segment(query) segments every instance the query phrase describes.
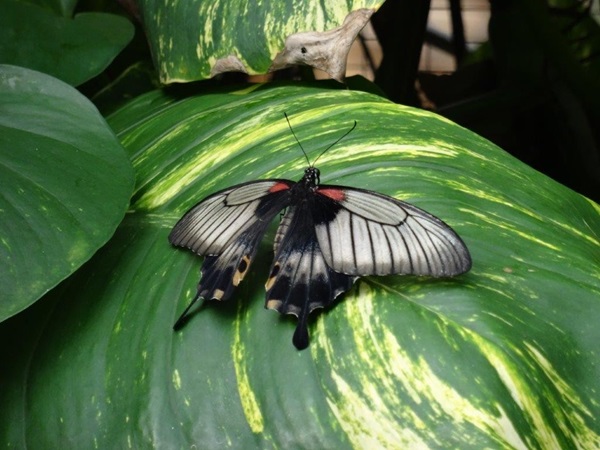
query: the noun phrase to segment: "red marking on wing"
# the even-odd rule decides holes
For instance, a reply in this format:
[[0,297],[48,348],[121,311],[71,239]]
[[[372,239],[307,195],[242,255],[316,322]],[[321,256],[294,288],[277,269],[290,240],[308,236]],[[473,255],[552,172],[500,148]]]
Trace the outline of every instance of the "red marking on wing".
[[284,182],[278,182],[275,184],[270,188],[269,187],[269,192],[272,193],[278,192],[284,190],[290,189],[290,185]]
[[327,197],[333,200],[340,202],[344,201],[346,198],[345,192],[344,191],[340,189],[330,188],[318,188],[316,192]]

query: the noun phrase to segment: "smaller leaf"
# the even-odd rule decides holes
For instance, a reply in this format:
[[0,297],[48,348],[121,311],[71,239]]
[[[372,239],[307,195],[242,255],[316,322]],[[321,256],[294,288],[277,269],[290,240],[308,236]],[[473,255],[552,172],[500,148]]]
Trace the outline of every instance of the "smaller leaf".
[[42,7],[26,3],[7,0],[0,3],[0,63],[23,66],[52,75],[74,86],[81,84],[102,72],[133,37],[134,30],[132,24],[126,19],[117,15],[102,13],[84,13],[76,15],[73,19],[61,17]]
[[0,300],[0,321],[27,307],[63,279],[72,273],[108,240],[123,217],[133,185],[132,167],[121,146],[109,127],[92,104],[73,88],[49,76],[26,69],[12,66],[0,66],[0,251],[2,296]]

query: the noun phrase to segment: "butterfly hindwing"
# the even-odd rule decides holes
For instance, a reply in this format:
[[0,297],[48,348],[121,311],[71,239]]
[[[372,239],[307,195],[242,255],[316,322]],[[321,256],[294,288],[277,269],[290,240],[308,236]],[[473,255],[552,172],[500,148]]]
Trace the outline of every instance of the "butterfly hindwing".
[[299,349],[307,348],[308,344],[307,317],[314,309],[327,307],[341,294],[351,288],[356,277],[335,272],[326,264],[315,233],[315,229],[309,206],[310,202],[303,201],[296,205],[289,207],[278,229],[274,245],[275,253],[274,259],[266,286],[266,307],[284,314],[292,314],[298,316],[298,323],[293,339],[294,345]]
[[269,222],[256,222],[253,226],[247,229],[240,235],[218,255],[210,255],[205,258],[201,270],[201,278],[198,287],[198,296],[202,298],[222,300],[228,299],[247,273],[254,258],[261,239]]
[[269,223],[289,202],[289,191],[294,183],[286,180],[266,180],[241,184],[218,192],[208,197],[189,210],[173,229],[169,236],[169,241],[174,245],[188,248],[200,255],[206,256],[201,270],[202,275],[198,288],[198,297],[209,299],[226,300],[246,274],[254,257],[261,239]]
[[425,275],[437,277],[458,275],[469,270],[472,264],[469,253],[461,238],[444,222],[430,214],[408,203],[374,192],[355,188],[321,185],[316,189],[313,214],[316,234],[326,262],[333,270],[350,275],[375,275],[404,274]]

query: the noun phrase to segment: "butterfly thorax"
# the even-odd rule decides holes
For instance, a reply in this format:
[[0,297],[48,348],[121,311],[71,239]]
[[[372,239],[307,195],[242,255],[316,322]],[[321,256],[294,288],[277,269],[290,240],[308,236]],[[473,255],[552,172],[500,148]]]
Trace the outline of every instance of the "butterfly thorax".
[[318,168],[312,167],[307,167],[305,171],[303,178],[300,180],[300,184],[304,184],[308,188],[313,191],[319,186],[320,182],[320,172]]

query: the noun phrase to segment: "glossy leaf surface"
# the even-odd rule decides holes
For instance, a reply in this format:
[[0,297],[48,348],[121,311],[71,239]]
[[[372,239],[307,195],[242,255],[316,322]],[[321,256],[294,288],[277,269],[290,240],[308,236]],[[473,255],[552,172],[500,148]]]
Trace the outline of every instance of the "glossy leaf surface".
[[[322,32],[340,27],[349,13],[361,9],[375,10],[383,1],[377,0],[327,1],[270,0],[259,2],[250,2],[234,0],[212,1],[192,0],[184,2],[170,1],[142,0],[140,4],[150,45],[162,82],[169,83],[205,79],[219,73],[230,71],[239,71],[254,74],[266,73],[279,52],[284,50],[286,37],[301,32]],[[335,45],[331,45],[328,51],[323,53],[322,59],[334,58]],[[305,48],[309,48],[318,36],[309,36]]]
[[[125,17],[104,13],[80,13],[73,17],[61,15],[47,8],[26,2],[10,0],[3,0],[0,4],[0,63],[22,66],[49,74],[72,85],[77,86],[99,74],[106,68],[133,37],[134,27]],[[66,1],[64,4],[52,3],[51,8],[61,10],[62,14],[68,14],[73,6]]]
[[[599,338],[599,206],[525,166],[485,140],[433,114],[395,105],[371,94],[316,86],[257,86],[230,92],[175,97],[162,90],[140,98],[109,118],[133,161],[138,179],[131,210],[111,241],[77,275],[30,311],[3,325],[2,336],[21,335],[18,347],[4,345],[2,360],[13,362],[2,370],[6,380],[2,398],[2,439],[14,447],[42,448],[59,442],[64,447],[147,447],[320,448],[592,448],[600,445],[600,408],[595,400],[600,384],[597,348]],[[442,218],[462,236],[473,255],[473,269],[467,275],[445,280],[398,276],[363,278],[333,309],[315,316],[311,325],[312,344],[307,351],[297,352],[291,344],[294,322],[263,309],[265,282],[271,258],[272,231],[267,237],[254,264],[230,302],[205,304],[178,334],[170,328],[194,294],[199,275],[200,258],[169,246],[166,235],[186,209],[216,190],[248,180],[273,177],[299,179],[306,164],[284,120],[286,111],[300,140],[312,159],[357,121],[357,129],[318,161],[322,181],[371,189],[409,201]]]
[[92,104],[73,88],[47,75],[14,66],[0,66],[0,259],[2,266],[0,273],[0,320],[4,320],[28,306],[71,274],[94,254],[112,235],[125,213],[133,183],[133,174],[131,166],[122,147],[105,121]]

